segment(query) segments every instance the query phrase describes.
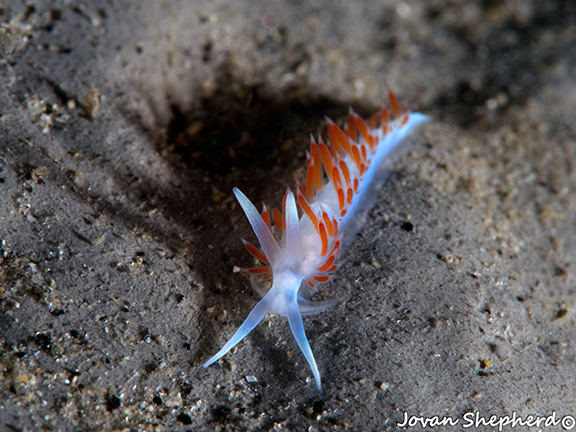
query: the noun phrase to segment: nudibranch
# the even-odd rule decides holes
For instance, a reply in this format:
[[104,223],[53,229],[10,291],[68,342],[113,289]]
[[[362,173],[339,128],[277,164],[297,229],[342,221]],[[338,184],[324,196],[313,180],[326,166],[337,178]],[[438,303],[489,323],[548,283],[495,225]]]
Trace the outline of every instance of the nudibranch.
[[384,108],[366,121],[351,111],[343,129],[327,118],[328,141],[311,139],[310,149],[307,153],[307,165],[304,183],[296,186],[295,193],[288,189],[283,198],[281,210],[275,208],[270,211],[264,204],[261,213],[238,188],[232,189],[259,242],[260,248],[243,240],[245,247],[263,265],[247,269],[252,286],[261,298],[237,331],[221,349],[203,365],[207,367],[222,357],[251,332],[268,313],[287,317],[289,325],[296,341],[310,367],[318,389],[322,391],[320,373],[305,333],[301,316],[322,312],[336,304],[339,300],[313,301],[312,296],[318,291],[318,286],[331,278],[338,267],[338,256],[360,228],[362,213],[366,214],[377,195],[374,190],[383,181],[382,168],[411,132],[429,118],[424,114],[401,110],[394,94],[389,92],[390,110]]

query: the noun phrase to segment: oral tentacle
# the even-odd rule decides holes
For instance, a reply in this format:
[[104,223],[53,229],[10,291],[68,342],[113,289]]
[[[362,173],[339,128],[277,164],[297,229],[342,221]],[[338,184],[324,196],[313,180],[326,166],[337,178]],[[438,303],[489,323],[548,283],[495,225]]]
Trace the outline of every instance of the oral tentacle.
[[315,379],[316,385],[319,391],[322,391],[322,388],[320,374],[315,359],[305,333],[302,320],[297,302],[295,301],[289,305],[287,316],[291,330],[296,341],[307,361],[311,369]]
[[270,297],[266,296],[254,307],[244,322],[228,342],[212,357],[202,366],[207,367],[218,360],[226,354],[245,337],[255,328],[266,315],[270,308]]

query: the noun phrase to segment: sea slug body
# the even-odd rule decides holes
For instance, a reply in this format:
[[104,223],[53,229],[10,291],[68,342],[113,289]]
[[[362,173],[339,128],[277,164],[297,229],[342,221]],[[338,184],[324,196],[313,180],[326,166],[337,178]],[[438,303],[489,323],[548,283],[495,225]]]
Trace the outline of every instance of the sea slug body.
[[401,146],[408,134],[429,118],[422,114],[401,110],[394,95],[389,92],[390,112],[385,108],[366,121],[351,111],[343,130],[327,118],[329,140],[325,143],[321,138],[317,141],[312,138],[307,160],[305,184],[296,186],[296,194],[288,189],[284,196],[281,210],[275,208],[270,211],[265,205],[261,213],[237,187],[233,191],[260,243],[260,248],[243,240],[247,250],[263,264],[259,267],[246,269],[253,288],[262,298],[230,340],[204,364],[206,368],[227,353],[247,335],[269,313],[286,316],[295,339],[311,368],[317,387],[321,391],[320,374],[304,330],[301,315],[322,312],[336,304],[337,300],[319,302],[310,300],[318,285],[329,280],[337,268],[338,255],[360,229],[361,221],[376,197],[375,188],[382,179],[382,167],[393,152]]

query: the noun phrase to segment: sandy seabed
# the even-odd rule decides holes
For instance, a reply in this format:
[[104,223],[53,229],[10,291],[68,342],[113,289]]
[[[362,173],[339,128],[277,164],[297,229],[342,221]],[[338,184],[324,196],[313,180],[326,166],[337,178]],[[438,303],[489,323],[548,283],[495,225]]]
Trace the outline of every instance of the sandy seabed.
[[[372,431],[421,430],[427,419],[462,418],[476,411],[486,418],[575,415],[576,257],[576,6],[567,1],[311,1],[307,2],[134,0],[98,2],[12,0],[0,4],[4,56],[0,60],[0,427],[7,431],[195,430],[268,431]],[[253,265],[239,238],[254,239],[231,190],[236,185],[255,201],[277,206],[286,188],[303,178],[309,134],[325,133],[324,115],[342,123],[350,107],[366,116],[386,102],[389,88],[410,108],[433,117],[396,164],[358,238],[342,257],[337,276],[323,290],[327,297],[343,299],[333,310],[303,320],[323,378],[324,392],[317,393],[310,371],[283,318],[269,317],[225,359],[205,370],[201,365],[230,337],[258,300],[245,277],[233,269]],[[424,420],[402,428],[406,416]],[[448,424],[436,430],[460,430]]]

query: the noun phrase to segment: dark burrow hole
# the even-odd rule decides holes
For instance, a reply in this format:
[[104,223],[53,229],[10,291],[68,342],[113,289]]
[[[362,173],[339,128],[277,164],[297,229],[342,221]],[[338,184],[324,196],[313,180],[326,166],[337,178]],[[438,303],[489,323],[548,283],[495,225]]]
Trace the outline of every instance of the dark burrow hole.
[[205,170],[212,174],[226,175],[233,166],[246,171],[251,168],[273,166],[281,156],[282,151],[288,148],[305,149],[307,144],[293,143],[295,137],[306,139],[304,133],[319,130],[309,119],[314,119],[316,124],[321,124],[321,113],[330,111],[329,102],[322,100],[302,102],[294,100],[284,103],[261,96],[258,88],[246,89],[246,101],[232,100],[221,103],[216,102],[218,98],[204,101],[202,109],[185,114],[176,106],[172,107],[173,120],[169,126],[167,142],[171,149],[187,167]]
[[[324,116],[328,115],[336,120],[345,117],[348,109],[340,103],[325,96],[311,95],[306,89],[294,88],[277,95],[263,84],[245,84],[225,68],[219,72],[214,92],[201,97],[197,106],[187,108],[171,105],[172,119],[168,127],[166,141],[160,145],[160,153],[189,168],[203,170],[209,175],[226,175],[235,167],[246,173],[257,168],[265,170],[282,163],[285,156],[291,156],[308,148],[308,136],[311,132],[316,136],[319,132],[326,136]],[[363,107],[355,107],[361,112]]]

